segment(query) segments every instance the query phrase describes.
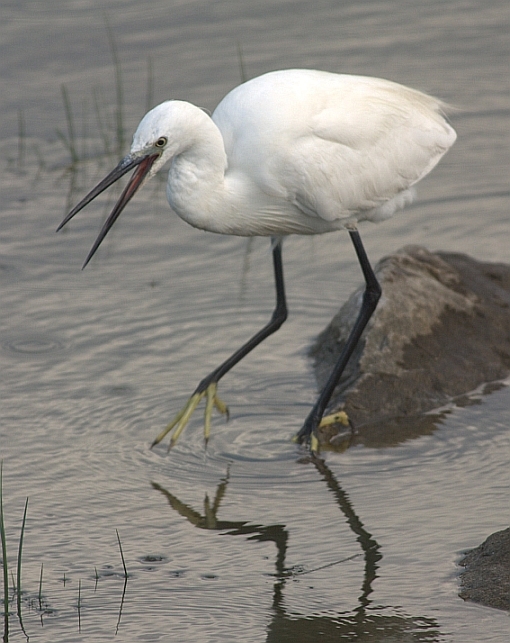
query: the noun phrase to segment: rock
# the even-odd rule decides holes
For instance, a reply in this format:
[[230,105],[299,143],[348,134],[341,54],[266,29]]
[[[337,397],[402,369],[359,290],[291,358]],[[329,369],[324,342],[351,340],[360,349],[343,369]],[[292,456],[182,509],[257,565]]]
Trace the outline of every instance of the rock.
[[504,610],[510,610],[510,528],[491,534],[478,548],[468,551],[458,564],[466,568],[461,575],[461,591],[458,595],[465,600],[469,600],[487,606]]
[[[380,303],[366,329],[331,400],[329,414],[344,409],[356,431],[355,441],[373,445],[392,444],[413,436],[433,431],[439,415],[429,414],[486,383],[504,379],[510,372],[510,265],[480,262],[465,255],[450,253],[432,253],[420,246],[407,246],[391,256],[382,259],[375,268],[383,293]],[[319,387],[324,384],[335,363],[358,312],[364,287],[353,294],[318,338],[311,350]],[[319,437],[322,443],[336,442],[330,430],[326,428]]]

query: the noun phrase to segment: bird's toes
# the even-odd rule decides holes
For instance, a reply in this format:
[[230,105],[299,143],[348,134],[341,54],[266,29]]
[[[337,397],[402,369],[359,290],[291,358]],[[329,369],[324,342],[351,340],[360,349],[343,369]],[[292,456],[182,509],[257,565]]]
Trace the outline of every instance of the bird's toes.
[[319,426],[321,428],[330,426],[336,424],[340,424],[344,426],[350,426],[349,416],[343,411],[338,411],[338,412],[325,416],[321,420]]

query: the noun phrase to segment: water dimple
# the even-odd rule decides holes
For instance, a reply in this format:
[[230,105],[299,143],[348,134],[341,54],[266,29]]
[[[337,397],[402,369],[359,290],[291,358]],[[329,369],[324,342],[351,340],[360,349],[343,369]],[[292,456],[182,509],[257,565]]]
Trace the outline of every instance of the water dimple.
[[61,350],[64,344],[53,338],[45,336],[29,336],[8,340],[2,344],[3,349],[11,353],[27,355],[36,355],[45,354]]
[[119,384],[115,385],[111,385],[103,388],[104,393],[109,396],[114,397],[118,397],[129,396],[134,393],[134,389],[132,386],[125,384]]
[[149,554],[142,557],[141,561],[145,563],[150,563],[165,562],[167,561],[167,557],[163,555],[159,555]]

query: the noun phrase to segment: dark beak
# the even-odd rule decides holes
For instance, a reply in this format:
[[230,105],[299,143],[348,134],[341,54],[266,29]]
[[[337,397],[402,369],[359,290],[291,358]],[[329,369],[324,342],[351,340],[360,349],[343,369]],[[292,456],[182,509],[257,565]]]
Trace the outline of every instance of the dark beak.
[[131,177],[114,208],[105,222],[84,263],[82,269],[84,269],[113,225],[124,208],[134,195],[149,172],[154,162],[160,156],[157,154],[153,154],[140,157],[134,158],[129,155],[122,159],[115,169],[111,172],[89,193],[82,199],[79,203],[64,219],[57,229],[57,232],[81,210],[95,198],[133,168],[137,168]]

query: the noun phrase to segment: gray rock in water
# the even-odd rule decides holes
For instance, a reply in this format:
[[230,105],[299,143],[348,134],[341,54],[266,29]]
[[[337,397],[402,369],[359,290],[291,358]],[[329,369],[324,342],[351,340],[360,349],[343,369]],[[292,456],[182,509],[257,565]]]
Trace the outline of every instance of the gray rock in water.
[[510,528],[492,534],[477,548],[467,552],[459,564],[467,569],[461,574],[461,590],[459,594],[461,598],[499,609],[510,610]]
[[[439,408],[487,383],[503,379],[510,373],[510,265],[479,262],[465,255],[449,253],[432,253],[420,246],[407,246],[394,255],[381,259],[375,270],[382,287],[383,296],[332,398],[329,413],[344,409],[356,430],[355,441],[373,445],[392,444],[433,430],[437,417],[427,413]],[[326,329],[321,333],[312,349],[318,383],[322,387],[333,367],[359,310],[364,287],[352,295]],[[329,428],[321,431],[320,442],[325,443],[334,442],[338,427],[333,433]]]

